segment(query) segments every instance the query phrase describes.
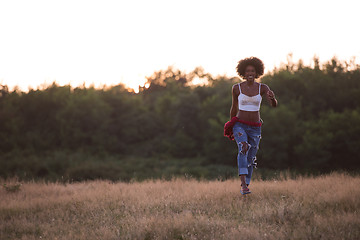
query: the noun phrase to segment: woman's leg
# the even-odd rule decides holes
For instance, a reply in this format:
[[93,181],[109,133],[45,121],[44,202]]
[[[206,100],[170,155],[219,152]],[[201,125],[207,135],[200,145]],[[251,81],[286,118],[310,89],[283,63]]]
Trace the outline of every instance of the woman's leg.
[[246,187],[245,176],[248,175],[248,164],[247,157],[250,146],[248,142],[248,136],[245,130],[240,123],[236,123],[233,128],[233,132],[235,140],[237,144],[238,148],[237,162],[238,166],[238,173],[240,177],[242,184],[243,188],[245,188]]
[[261,137],[261,128],[259,127],[251,127],[251,128],[248,132],[247,130],[248,135],[248,139],[249,143],[251,146],[249,149],[247,157],[248,173],[245,180],[247,185],[249,185],[251,180],[252,175],[254,166],[254,162],[256,159],[256,155],[259,148],[259,145]]

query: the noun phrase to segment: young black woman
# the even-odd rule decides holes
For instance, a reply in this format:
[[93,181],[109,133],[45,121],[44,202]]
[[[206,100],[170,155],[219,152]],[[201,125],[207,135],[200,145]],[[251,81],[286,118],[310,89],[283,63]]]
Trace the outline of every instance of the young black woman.
[[246,194],[251,193],[248,187],[249,186],[253,170],[256,165],[256,154],[258,150],[261,136],[261,129],[262,121],[260,117],[260,105],[263,97],[265,96],[271,106],[276,107],[278,103],[272,90],[265,84],[255,81],[264,74],[264,66],[262,61],[255,57],[250,57],[239,61],[236,68],[239,76],[246,81],[233,85],[232,90],[232,105],[230,111],[230,121],[225,124],[224,131],[225,136],[228,136],[230,139],[235,140],[238,146],[238,154],[237,159],[238,167],[238,171],[241,181],[241,194]]

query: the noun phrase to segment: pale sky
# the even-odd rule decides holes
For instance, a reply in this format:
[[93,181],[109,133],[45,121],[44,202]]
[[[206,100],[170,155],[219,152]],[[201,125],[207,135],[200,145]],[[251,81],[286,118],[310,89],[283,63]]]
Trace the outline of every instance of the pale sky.
[[356,62],[360,64],[360,13],[360,0],[327,1],[305,0],[300,1],[260,0],[255,1],[229,0],[216,1],[206,0],[162,0],[93,1],[89,0],[33,1],[0,0],[0,83],[12,87],[16,85],[27,92],[29,86],[36,88],[44,83],[50,84],[54,81],[61,85],[70,83],[74,87],[84,84],[99,86],[103,84],[115,85],[121,82],[132,88],[145,84],[146,77],[159,70],[165,70],[169,65],[188,73],[198,66],[215,76],[221,74],[236,76],[235,67],[240,59],[254,55],[264,61],[266,71],[270,71],[282,62],[286,62],[286,55],[293,52],[294,60],[303,59],[305,64],[309,65],[314,55],[318,56],[321,62],[328,61],[335,55],[341,60],[348,60],[352,57],[356,57]]

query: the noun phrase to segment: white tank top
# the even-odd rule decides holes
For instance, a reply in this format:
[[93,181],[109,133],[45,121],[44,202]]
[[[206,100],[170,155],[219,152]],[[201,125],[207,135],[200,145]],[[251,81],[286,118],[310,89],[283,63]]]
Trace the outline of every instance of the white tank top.
[[238,97],[238,100],[239,110],[248,111],[259,111],[260,109],[260,105],[262,100],[262,96],[260,95],[260,91],[261,85],[259,82],[259,94],[251,97],[246,95],[241,92],[241,89],[240,84],[238,84],[240,93]]

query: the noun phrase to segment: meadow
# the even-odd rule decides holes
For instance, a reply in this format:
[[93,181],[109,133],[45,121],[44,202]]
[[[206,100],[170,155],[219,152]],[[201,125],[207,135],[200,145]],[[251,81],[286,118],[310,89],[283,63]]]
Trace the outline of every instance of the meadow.
[[69,183],[49,182],[18,182],[14,180],[1,180],[0,199],[0,239],[162,239],[360,239],[360,177],[341,173],[333,173],[315,177],[303,177],[289,178],[285,175],[277,180],[254,180],[250,186],[253,193],[246,196],[239,194],[240,182],[236,178],[223,181],[216,181],[175,178],[171,180],[148,180],[141,182],[114,182],[102,180]]

